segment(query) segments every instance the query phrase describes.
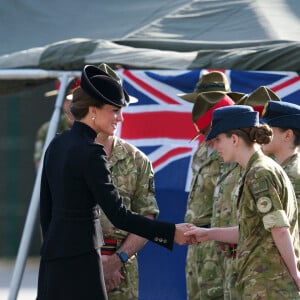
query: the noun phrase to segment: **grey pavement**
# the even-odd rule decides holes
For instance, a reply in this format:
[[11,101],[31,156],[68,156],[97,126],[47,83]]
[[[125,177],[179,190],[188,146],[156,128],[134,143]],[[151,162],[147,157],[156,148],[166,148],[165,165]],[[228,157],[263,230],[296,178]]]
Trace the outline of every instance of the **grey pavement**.
[[[31,257],[33,258],[28,258],[26,264],[24,272],[22,279],[21,286],[16,300],[34,300],[36,297],[36,292],[38,272],[39,258]],[[15,259],[5,259],[1,258],[0,261],[0,300],[6,300],[8,299],[10,283],[15,265]]]

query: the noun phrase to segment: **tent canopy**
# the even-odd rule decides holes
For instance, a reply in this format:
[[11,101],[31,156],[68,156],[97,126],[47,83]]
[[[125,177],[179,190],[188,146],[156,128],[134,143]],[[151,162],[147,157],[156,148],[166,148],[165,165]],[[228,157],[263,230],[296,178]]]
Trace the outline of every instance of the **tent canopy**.
[[206,68],[248,70],[283,70],[300,72],[300,21],[300,7],[297,0],[276,0],[272,1],[248,0],[214,1],[167,0],[163,1],[153,0],[107,1],[92,0],[87,3],[78,0],[54,1],[41,4],[36,0],[8,1],[3,4],[1,18],[5,24],[12,25],[0,27],[0,35],[4,42],[0,50],[0,68],[37,68],[63,70],[79,70],[86,64],[97,64],[104,62],[114,65],[119,64],[125,67],[147,69],[185,69]]

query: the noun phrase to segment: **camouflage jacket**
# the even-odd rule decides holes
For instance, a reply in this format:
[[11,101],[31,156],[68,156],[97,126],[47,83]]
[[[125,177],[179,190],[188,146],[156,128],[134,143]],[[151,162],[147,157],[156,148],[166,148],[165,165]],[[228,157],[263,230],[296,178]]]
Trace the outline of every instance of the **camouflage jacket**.
[[261,151],[257,151],[250,159],[245,170],[243,183],[241,186],[238,202],[239,226],[239,235],[237,264],[238,276],[237,285],[244,285],[248,282],[253,281],[262,282],[263,278],[270,280],[273,278],[280,278],[284,285],[284,280],[291,281],[288,271],[283,263],[278,250],[274,243],[270,229],[273,227],[288,227],[291,234],[296,256],[299,258],[298,210],[296,198],[294,194],[292,185],[288,177],[281,167],[269,157],[263,155]]
[[211,223],[212,227],[221,227],[236,226],[238,222],[237,219],[237,211],[236,202],[239,190],[239,187],[242,176],[242,169],[239,164],[235,163],[227,163],[223,165],[223,171],[220,175],[214,192],[213,205],[212,221]]
[[196,151],[193,156],[192,166],[193,176],[191,184],[190,192],[188,197],[186,214],[185,215],[185,222],[192,223],[199,226],[209,225],[211,221],[213,201],[213,195],[216,184],[217,179],[221,169],[222,163],[220,158],[218,154],[209,147],[203,142]]
[[[298,204],[298,210],[299,210],[300,206],[300,153],[296,153],[283,162],[281,165],[287,174],[293,185]],[[300,227],[300,211],[297,212],[299,212],[298,221]]]
[[[146,155],[132,145],[115,136],[112,154],[108,161],[108,166],[111,172],[113,181],[123,199],[123,204],[132,211],[142,215],[152,214],[157,217],[159,212],[154,191],[154,175],[152,165]],[[104,237],[105,238],[124,239],[129,233],[116,228],[108,219],[102,211],[100,219]]]

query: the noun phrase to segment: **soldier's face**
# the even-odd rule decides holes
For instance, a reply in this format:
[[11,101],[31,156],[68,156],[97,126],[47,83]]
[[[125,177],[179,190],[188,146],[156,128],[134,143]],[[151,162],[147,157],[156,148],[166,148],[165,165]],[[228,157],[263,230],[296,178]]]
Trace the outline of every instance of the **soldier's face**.
[[266,154],[267,155],[272,154],[276,156],[277,154],[282,152],[286,147],[287,143],[286,135],[287,131],[284,131],[277,127],[272,127],[273,135],[273,137],[271,143],[264,145],[262,145],[262,149],[265,155]]
[[229,162],[234,161],[234,141],[233,136],[229,137],[228,137],[223,133],[220,134],[215,137],[214,141],[213,146],[225,163]]

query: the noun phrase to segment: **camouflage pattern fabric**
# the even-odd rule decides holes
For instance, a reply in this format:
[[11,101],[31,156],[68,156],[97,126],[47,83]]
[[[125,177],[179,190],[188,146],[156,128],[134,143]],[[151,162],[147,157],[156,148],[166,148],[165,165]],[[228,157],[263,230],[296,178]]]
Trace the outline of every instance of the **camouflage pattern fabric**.
[[236,285],[237,276],[238,276],[236,265],[236,257],[231,255],[232,256],[225,256],[223,252],[224,260],[223,259],[224,272],[224,279],[223,283],[224,291],[224,300],[238,300],[240,299],[235,285]]
[[[120,194],[123,198],[123,204],[132,211],[142,215],[146,215],[151,214],[157,217],[159,212],[154,192],[154,176],[151,163],[147,157],[140,150],[117,137],[115,137],[112,154],[108,161],[108,166],[112,174],[112,179]],[[138,299],[138,266],[137,257],[133,256],[121,271],[125,278],[118,288],[107,293],[110,300],[129,300]],[[117,228],[110,222],[102,211],[100,219],[104,238],[110,238],[122,241],[127,237],[128,233]]]
[[[223,171],[220,175],[214,192],[213,210],[212,217],[212,227],[223,227],[236,226],[238,223],[236,202],[238,197],[239,187],[242,176],[242,170],[238,163],[227,163],[229,164],[224,164]],[[220,278],[220,284],[223,288],[224,299],[229,300],[236,299],[235,282],[237,276],[235,266],[236,250],[236,245],[233,245],[225,243],[217,243],[221,252],[219,259],[219,264],[223,265],[224,273],[222,278]]]
[[213,209],[213,213],[211,222],[213,227],[222,227],[235,226],[238,224],[236,203],[233,202],[234,196],[239,190],[239,182],[242,176],[242,170],[238,163],[233,163],[227,164],[227,163],[223,165],[223,171],[218,180],[214,193]]
[[217,242],[213,241],[209,241],[202,244],[201,251],[198,251],[199,255],[199,264],[201,264],[201,268],[199,272],[198,285],[200,293],[199,299],[223,299],[223,282],[224,276],[223,259],[222,255],[221,250]]
[[185,215],[185,222],[192,223],[198,226],[204,226],[211,223],[212,211],[212,206],[214,189],[220,172],[220,166],[221,160],[216,152],[211,149],[206,143],[201,143],[201,144],[194,154],[193,156],[192,167],[193,176],[191,184],[190,192],[188,197],[186,214]]
[[[37,165],[41,159],[43,151],[44,144],[46,139],[46,137],[50,122],[45,122],[45,123],[41,125],[37,132],[36,139],[34,147],[34,157],[33,157],[35,165],[37,166]],[[64,113],[61,117],[59,126],[57,132],[59,133],[69,128],[67,118],[65,114]]]
[[291,181],[294,188],[294,191],[297,199],[298,207],[298,214],[299,212],[298,219],[298,224],[300,227],[300,209],[299,211],[300,205],[300,153],[296,153],[283,162],[281,165]]
[[[217,153],[208,147],[206,143],[202,143],[196,151],[193,156],[192,166],[193,176],[192,182],[187,204],[187,208],[185,216],[185,222],[192,223],[198,226],[210,226],[212,214],[213,198],[213,194],[217,179],[222,167],[222,163]],[[219,264],[220,250],[216,242],[208,242],[194,245],[189,247],[187,252],[186,267],[187,298],[190,300],[195,299],[221,299],[223,294],[222,287],[220,284],[220,278],[223,278],[223,273],[222,266]]]
[[299,299],[299,294],[296,286],[285,265],[273,240],[270,230],[273,227],[288,227],[291,234],[296,256],[299,260],[299,244],[297,200],[294,194],[292,185],[288,177],[281,167],[270,158],[263,155],[261,151],[257,151],[250,159],[245,170],[244,181],[240,191],[240,196],[238,200],[239,228],[239,237],[237,257],[237,268],[238,274],[236,287],[241,299]]

